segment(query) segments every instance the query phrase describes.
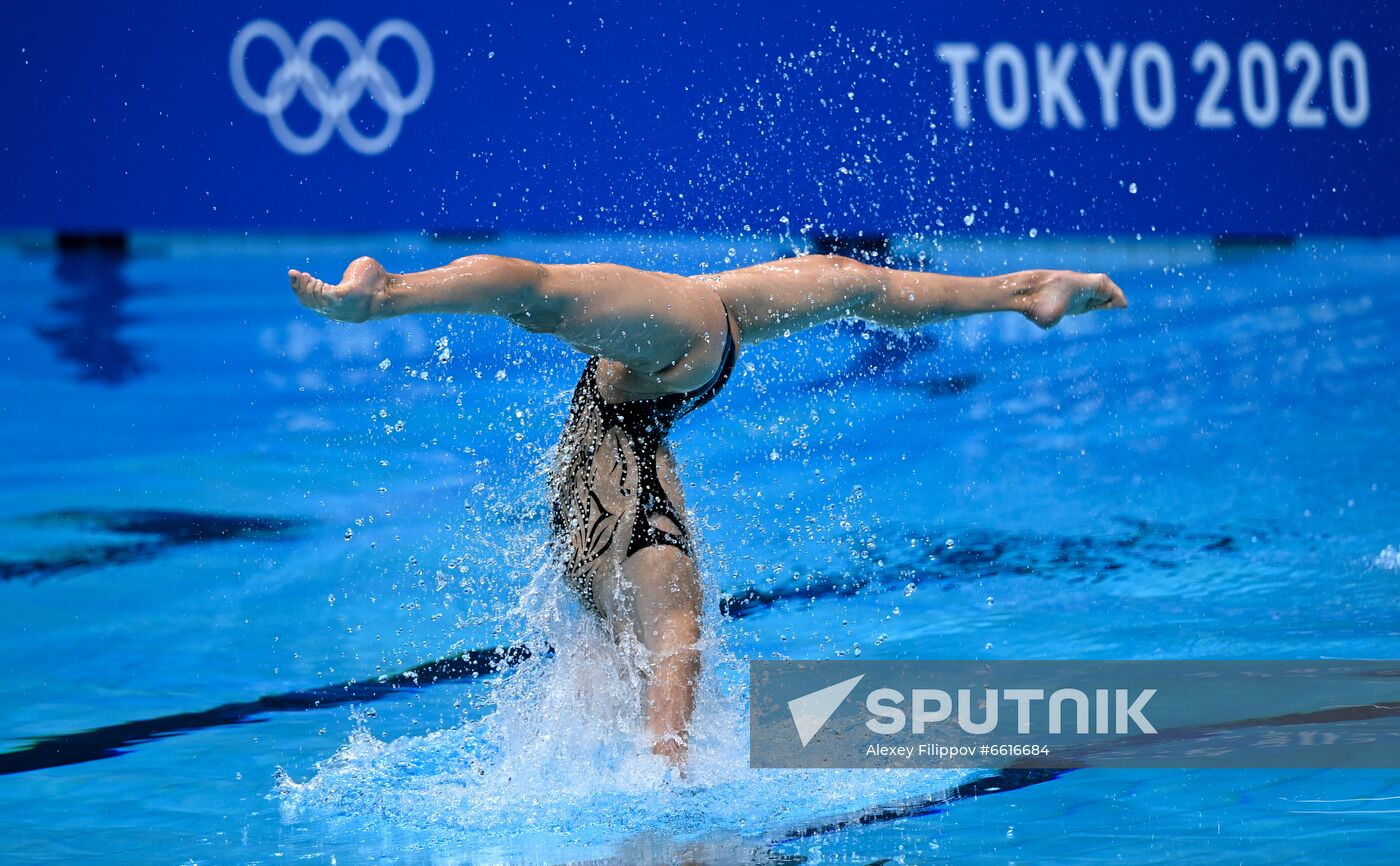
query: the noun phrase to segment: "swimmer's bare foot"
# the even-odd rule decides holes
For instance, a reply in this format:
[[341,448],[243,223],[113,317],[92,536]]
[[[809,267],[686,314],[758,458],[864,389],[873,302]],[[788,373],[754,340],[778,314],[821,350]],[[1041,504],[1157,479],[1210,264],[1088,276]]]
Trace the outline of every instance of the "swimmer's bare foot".
[[1102,309],[1125,308],[1127,302],[1122,290],[1105,274],[1085,274],[1069,271],[1032,271],[1025,273],[1030,283],[1022,292],[1025,306],[1022,311],[1027,318],[1042,328],[1051,328],[1067,315],[1075,315]]
[[354,260],[347,268],[339,284],[332,285],[307,273],[292,269],[288,273],[292,288],[303,305],[336,320],[350,322],[363,322],[380,314],[387,302],[389,278],[385,268],[373,258],[366,256]]

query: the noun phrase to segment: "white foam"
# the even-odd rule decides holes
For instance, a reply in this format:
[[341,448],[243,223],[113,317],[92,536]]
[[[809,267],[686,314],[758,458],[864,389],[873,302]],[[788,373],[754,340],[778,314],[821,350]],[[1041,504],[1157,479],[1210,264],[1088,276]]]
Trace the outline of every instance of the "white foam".
[[702,636],[704,667],[692,726],[690,760],[682,779],[650,752],[642,707],[643,682],[633,648],[620,651],[593,620],[581,614],[552,566],[536,561],[533,576],[507,620],[526,622],[527,644],[556,648],[552,659],[540,652],[489,687],[491,706],[483,718],[479,709],[456,727],[385,742],[361,728],[306,781],[278,780],[285,818],[295,822],[354,816],[409,835],[429,849],[451,844],[459,855],[463,842],[492,862],[516,852],[532,859],[570,859],[623,850],[639,862],[649,850],[665,862],[678,845],[761,846],[766,834],[884,803],[943,791],[969,774],[948,771],[756,770],[748,768],[746,666],[725,648],[711,621]]

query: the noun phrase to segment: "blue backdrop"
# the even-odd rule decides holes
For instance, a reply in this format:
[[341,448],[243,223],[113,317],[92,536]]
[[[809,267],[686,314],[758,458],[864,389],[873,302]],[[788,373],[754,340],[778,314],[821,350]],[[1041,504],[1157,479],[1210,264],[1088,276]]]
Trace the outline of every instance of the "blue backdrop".
[[0,222],[10,227],[283,229],[292,228],[800,231],[1078,232],[1396,233],[1399,13],[1378,2],[1223,2],[1205,5],[967,3],[711,3],[375,3],[38,5],[13,12],[6,59]]

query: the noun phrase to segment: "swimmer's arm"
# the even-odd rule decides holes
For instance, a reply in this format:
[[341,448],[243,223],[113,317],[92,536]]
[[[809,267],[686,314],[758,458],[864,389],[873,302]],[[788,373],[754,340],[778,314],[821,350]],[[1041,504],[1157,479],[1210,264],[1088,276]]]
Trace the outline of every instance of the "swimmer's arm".
[[857,317],[896,328],[911,328],[952,318],[994,312],[1020,312],[1042,327],[1054,326],[1064,315],[1127,306],[1121,290],[1106,275],[1042,270],[1025,271],[992,277],[967,277],[875,267],[845,257],[811,255],[695,278],[712,284],[738,316],[747,343],[780,337],[821,323],[845,317]]

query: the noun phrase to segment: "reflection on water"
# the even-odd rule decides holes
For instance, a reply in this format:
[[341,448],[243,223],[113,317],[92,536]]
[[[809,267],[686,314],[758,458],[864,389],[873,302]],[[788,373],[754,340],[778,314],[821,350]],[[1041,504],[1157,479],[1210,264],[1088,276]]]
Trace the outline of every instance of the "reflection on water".
[[60,238],[54,272],[60,290],[49,306],[51,322],[35,327],[35,332],[53,347],[58,357],[72,365],[79,380],[118,386],[151,370],[140,347],[123,337],[123,328],[139,320],[124,309],[128,300],[138,292],[122,273],[128,254],[124,243],[75,242]]

